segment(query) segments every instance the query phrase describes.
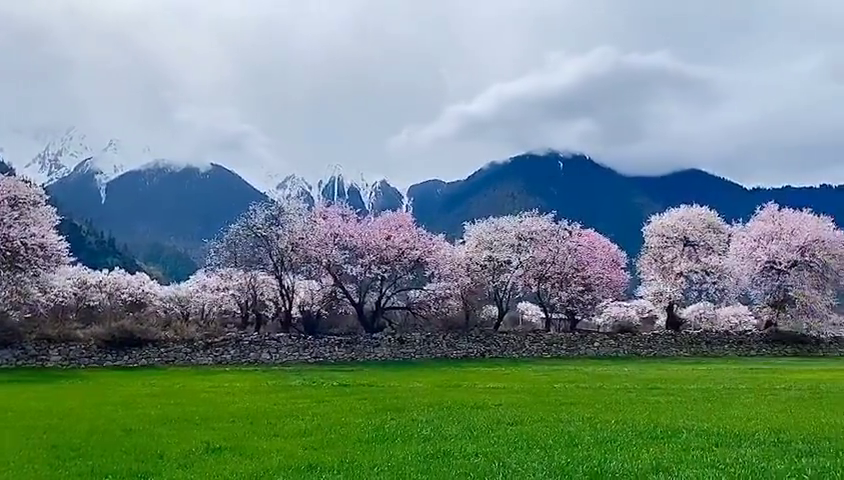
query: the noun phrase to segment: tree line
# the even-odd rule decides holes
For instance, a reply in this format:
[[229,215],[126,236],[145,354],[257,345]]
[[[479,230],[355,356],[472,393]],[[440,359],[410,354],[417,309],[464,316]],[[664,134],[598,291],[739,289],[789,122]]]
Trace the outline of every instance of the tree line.
[[[453,243],[418,226],[408,211],[362,216],[346,205],[321,204],[311,207],[295,199],[277,199],[253,205],[210,243],[206,267],[184,282],[162,286],[143,273],[130,274],[119,269],[95,271],[74,264],[65,241],[56,229],[60,219],[41,188],[13,177],[0,177],[0,315],[15,325],[63,326],[100,331],[115,324],[126,330],[141,326],[164,332],[210,330],[225,318],[238,326],[259,331],[273,324],[281,331],[317,332],[320,323],[340,314],[354,319],[361,330],[372,334],[412,321],[434,324],[444,318],[454,319],[466,329],[482,323],[497,332],[514,311],[525,324],[548,331],[574,331],[585,321],[605,330],[637,329],[649,321],[652,328],[679,330],[685,328],[741,330],[772,327],[817,332],[830,329],[844,278],[844,235],[830,217],[770,204],[763,205],[744,223],[728,224],[714,209],[697,205],[682,205],[651,216],[643,227],[644,246],[633,263],[611,239],[578,223],[533,211],[467,222],[462,239]],[[633,299],[628,297],[632,273],[639,278]]]

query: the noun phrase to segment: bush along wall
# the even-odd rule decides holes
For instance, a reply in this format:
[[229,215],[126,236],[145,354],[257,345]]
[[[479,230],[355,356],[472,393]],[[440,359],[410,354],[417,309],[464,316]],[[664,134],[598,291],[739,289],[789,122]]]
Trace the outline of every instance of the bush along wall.
[[214,339],[151,344],[122,348],[108,347],[91,343],[67,343],[27,342],[0,348],[0,367],[58,367],[208,365],[273,365],[302,363],[461,358],[616,357],[757,356],[839,356],[844,354],[844,337],[817,338],[767,333],[690,332],[686,333],[612,334],[595,333],[551,334],[532,332],[495,334],[423,333],[388,335],[333,337],[312,337],[288,334],[268,335],[251,335],[231,334]]

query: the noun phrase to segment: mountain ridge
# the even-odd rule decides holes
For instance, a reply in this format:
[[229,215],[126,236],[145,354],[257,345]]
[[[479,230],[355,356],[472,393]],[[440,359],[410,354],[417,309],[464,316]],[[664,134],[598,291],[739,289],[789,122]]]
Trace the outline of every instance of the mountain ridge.
[[[184,250],[199,264],[205,244],[252,203],[272,197],[297,197],[309,204],[346,202],[362,214],[393,210],[410,211],[421,226],[454,239],[462,235],[464,222],[528,210],[550,212],[595,229],[611,238],[633,257],[641,246],[641,227],[651,214],[685,203],[705,204],[719,211],[729,221],[747,220],[759,205],[771,201],[795,208],[808,208],[834,217],[840,226],[844,220],[844,185],[750,187],[698,168],[680,169],[660,175],[625,175],[583,153],[545,149],[535,150],[486,163],[465,178],[448,181],[433,178],[416,183],[402,192],[384,179],[372,182],[347,176],[339,165],[329,166],[325,176],[313,182],[293,173],[267,175],[273,181],[262,191],[232,169],[217,163],[182,162],[158,159],[127,169],[120,169],[122,148],[116,140],[108,143],[99,155],[91,155],[74,164],[65,175],[47,184],[47,191],[76,218],[87,219],[139,250],[148,250],[151,243]],[[173,258],[156,247],[152,256]]]
[[[178,163],[165,156],[154,156],[149,146],[138,149],[126,147],[119,138],[108,138],[101,142],[96,141],[73,125],[62,128],[16,129],[0,134],[0,160],[15,167],[18,174],[43,185],[49,184],[69,174],[84,161],[93,160],[97,169],[107,176],[106,182],[129,170],[142,169],[159,161]],[[816,188],[829,184],[807,185],[783,185],[776,187],[748,186],[718,174],[697,168],[679,168],[656,175],[627,175],[641,178],[670,176],[678,174],[700,174],[721,178],[749,189],[794,188]],[[539,157],[550,155],[566,157],[582,157],[596,161],[584,153],[572,150],[558,150],[547,148],[538,148],[507,158],[490,161],[479,167],[479,170],[525,155]],[[352,179],[344,174],[340,164],[330,164],[322,178],[306,182],[311,185],[317,185],[334,177],[343,177],[344,181],[355,186],[363,192],[367,187],[380,182],[390,183],[383,177],[371,183],[362,179]],[[262,175],[269,179],[283,179],[279,182],[266,182],[250,181],[253,187],[267,194],[273,194],[273,183],[277,186],[290,176],[299,176],[294,172],[280,172],[269,169]],[[208,165],[208,161],[188,161],[181,164],[196,166]],[[398,192],[405,196],[408,189]]]
[[579,222],[608,236],[632,256],[636,255],[641,245],[641,227],[650,215],[678,205],[696,203],[712,207],[731,222],[749,219],[758,206],[771,201],[794,208],[810,208],[817,212],[832,216],[840,226],[844,223],[844,186],[790,187],[749,188],[726,178],[698,169],[682,169],[662,175],[642,176],[624,175],[585,155],[571,152],[546,151],[542,153],[524,153],[504,160],[489,163],[464,179],[449,182],[430,180],[413,185],[408,190],[409,201],[417,221],[427,229],[455,239],[462,234],[462,226],[466,221],[535,209]]

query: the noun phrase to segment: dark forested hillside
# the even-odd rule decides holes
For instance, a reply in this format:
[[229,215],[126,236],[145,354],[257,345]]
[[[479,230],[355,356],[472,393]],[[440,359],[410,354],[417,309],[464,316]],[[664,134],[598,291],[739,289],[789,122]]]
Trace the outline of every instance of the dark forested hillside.
[[93,269],[109,269],[120,268],[132,273],[145,270],[141,264],[129,253],[125,247],[118,245],[114,237],[96,229],[90,222],[78,222],[65,217],[61,221],[59,225],[59,232],[68,240],[73,257],[81,264]]

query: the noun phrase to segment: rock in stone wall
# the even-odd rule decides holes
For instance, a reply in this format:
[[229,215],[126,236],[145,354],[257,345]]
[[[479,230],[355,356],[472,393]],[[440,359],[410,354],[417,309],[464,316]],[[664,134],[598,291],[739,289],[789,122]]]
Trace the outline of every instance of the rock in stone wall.
[[0,367],[31,366],[85,367],[98,366],[193,365],[267,365],[301,363],[445,358],[520,357],[643,356],[647,357],[708,356],[809,356],[824,355],[839,356],[844,354],[844,337],[784,341],[765,333],[679,333],[657,332],[646,334],[603,334],[599,333],[551,334],[531,332],[498,334],[421,333],[417,334],[339,337],[312,337],[297,335],[228,335],[217,339],[152,345],[137,348],[111,349],[89,344],[27,343],[0,349]]

